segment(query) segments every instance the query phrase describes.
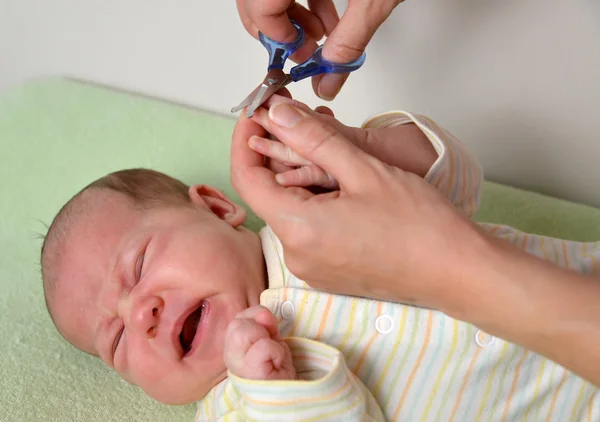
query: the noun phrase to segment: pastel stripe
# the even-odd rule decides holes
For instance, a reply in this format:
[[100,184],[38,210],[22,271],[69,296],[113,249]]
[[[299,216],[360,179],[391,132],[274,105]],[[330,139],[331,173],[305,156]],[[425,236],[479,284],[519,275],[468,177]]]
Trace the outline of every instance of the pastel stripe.
[[390,353],[377,382],[373,391],[374,396],[378,397],[380,393],[382,385],[389,374],[391,364],[396,357],[399,347],[403,339],[406,326],[407,319],[408,307],[404,306],[401,314],[399,332]]
[[562,388],[566,391],[561,398],[560,402],[559,420],[565,420],[568,406],[572,404],[572,398],[574,386],[578,378],[572,377],[567,377]]
[[[412,325],[411,330],[411,336],[407,345],[406,346],[398,368],[395,373],[391,381],[389,389],[383,400],[383,407],[388,408],[392,406],[391,399],[392,396],[397,387],[399,379],[404,367],[408,361],[409,356],[414,348],[415,341],[419,332],[416,325]],[[414,319],[418,320],[422,311],[420,308],[417,308],[414,313]]]
[[486,385],[485,392],[478,411],[476,417],[475,421],[477,422],[481,421],[484,415],[485,406],[488,402],[490,394],[492,387],[493,381],[496,380],[495,376],[497,372],[507,353],[509,345],[507,342],[503,342],[502,350],[499,358],[494,365],[489,375]]
[[570,421],[576,422],[582,412],[580,411],[582,410],[581,406],[586,390],[586,383],[582,381],[581,382],[581,386],[577,395],[577,397],[572,409]]
[[458,410],[462,400],[470,376],[477,360],[482,350],[481,348],[478,348],[472,358],[466,373],[464,376],[462,384],[454,405],[449,421],[453,421],[456,416]]
[[354,326],[354,317],[356,313],[357,304],[359,299],[353,298],[351,302],[351,306],[350,308],[348,324],[346,328],[346,332],[339,346],[340,350],[344,351],[346,347],[345,347],[352,334],[352,329]]
[[307,337],[308,333],[311,329],[311,327],[314,327],[314,322],[319,303],[321,296],[321,294],[318,290],[311,301],[310,309],[308,317],[304,319],[298,318],[297,321],[302,321],[301,323],[303,327],[301,331],[300,336]]
[[397,405],[396,409],[394,413],[394,420],[397,420],[405,399],[409,391],[417,373],[420,367],[429,344],[431,333],[433,319],[433,315],[432,311],[427,311],[427,325],[425,334],[425,338],[415,364],[409,377],[406,382],[403,392]]
[[[439,355],[444,344],[445,324],[445,316],[441,313],[436,314],[439,318],[437,339],[435,348],[432,354],[422,366],[425,366],[425,370],[423,374],[419,376],[420,380],[418,387],[415,388],[415,397],[423,397],[427,392],[426,387],[429,387],[431,382],[431,373],[432,369],[439,361]],[[406,420],[414,420],[414,414],[416,410],[416,405],[412,405],[409,412],[406,417]],[[429,311],[433,320],[433,312]]]
[[[546,358],[541,358],[540,366],[536,380],[534,392],[534,397],[536,398],[540,396],[540,388],[542,380],[546,374],[545,370],[546,362]],[[534,408],[539,409],[539,404],[537,405],[536,401],[533,399],[527,407],[525,412],[524,419],[528,419],[529,415]],[[537,414],[536,417],[537,420]]]
[[547,415],[546,422],[550,422],[553,415],[554,409],[557,402],[559,393],[566,380],[567,376],[567,371],[563,368],[563,373],[560,381],[553,395],[550,407]]
[[434,400],[437,396],[438,391],[442,380],[445,376],[446,371],[456,351],[458,343],[459,324],[457,320],[453,320],[453,334],[451,347],[449,352],[439,372],[430,394],[421,419],[422,422],[426,422],[429,414],[431,410]]
[[[294,336],[296,335],[296,331],[303,320],[304,312],[306,305],[309,293],[309,291],[305,290],[302,295],[302,299],[300,301],[300,306],[298,310],[297,315],[294,320],[295,321],[292,327],[290,334],[290,336]],[[294,291],[296,290],[295,288]]]
[[[389,351],[386,352],[390,344],[382,339],[382,335],[391,335],[391,333],[387,334],[378,334],[377,339],[378,345],[376,350],[369,357],[369,364],[363,366],[363,374],[355,373],[364,381],[367,386],[372,385],[371,381],[377,377],[378,372],[376,368],[380,361],[385,358]],[[382,310],[382,312],[389,316],[394,322],[396,319],[396,307],[390,306]]]
[[[357,362],[352,370],[355,374],[359,374],[362,364],[363,364],[367,354],[369,351],[373,343],[377,337],[377,332],[375,332],[371,337],[362,352]],[[377,316],[381,315],[381,309],[383,302],[378,302],[377,309]]]
[[[443,411],[450,397],[450,392],[455,384],[455,380],[459,373],[459,369],[464,367],[463,363],[465,362],[470,353],[471,348],[469,343],[464,343],[464,348],[462,353],[459,359],[455,365],[451,376],[442,400],[435,418],[434,420],[441,420]],[[468,325],[467,330],[466,337],[469,338],[472,336],[472,326]]]

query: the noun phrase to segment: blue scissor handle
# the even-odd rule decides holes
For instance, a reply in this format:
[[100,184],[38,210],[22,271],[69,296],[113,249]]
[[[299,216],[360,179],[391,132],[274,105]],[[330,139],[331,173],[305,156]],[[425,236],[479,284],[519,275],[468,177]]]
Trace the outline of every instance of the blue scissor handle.
[[319,46],[315,51],[311,57],[304,62],[294,67],[290,70],[290,74],[295,82],[299,81],[306,78],[320,74],[327,73],[348,73],[358,69],[362,66],[366,58],[366,54],[364,51],[359,58],[349,63],[342,64],[330,62],[322,57],[322,46]]
[[286,59],[304,44],[304,31],[296,22],[292,21],[291,22],[298,32],[298,36],[292,43],[283,43],[277,42],[269,38],[260,32],[259,33],[259,40],[267,50],[269,54],[269,62],[268,71],[274,68],[283,69]]

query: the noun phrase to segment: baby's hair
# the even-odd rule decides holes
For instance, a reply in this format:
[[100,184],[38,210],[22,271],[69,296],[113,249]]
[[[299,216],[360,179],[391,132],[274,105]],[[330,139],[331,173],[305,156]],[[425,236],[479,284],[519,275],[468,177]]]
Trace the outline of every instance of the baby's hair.
[[189,187],[182,182],[163,173],[147,169],[137,168],[113,172],[96,180],[85,187],[71,198],[60,210],[51,223],[46,234],[43,238],[40,257],[42,281],[46,305],[51,317],[54,321],[50,300],[51,293],[56,287],[56,275],[52,270],[52,265],[60,255],[62,242],[67,241],[72,224],[75,217],[89,210],[89,200],[84,193],[94,190],[113,191],[124,195],[132,200],[137,207],[144,209],[164,206],[183,205],[190,204],[188,193]]

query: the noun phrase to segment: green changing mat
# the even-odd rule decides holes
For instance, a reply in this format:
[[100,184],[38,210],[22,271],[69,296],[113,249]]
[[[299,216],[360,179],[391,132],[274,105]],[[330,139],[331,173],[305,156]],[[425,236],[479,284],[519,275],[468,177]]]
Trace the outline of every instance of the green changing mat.
[[[230,138],[235,121],[231,118],[61,78],[51,78],[34,81],[12,89],[0,97],[0,178],[1,182],[0,223],[0,420],[16,421],[188,421],[193,419],[195,406],[166,406],[152,401],[136,388],[122,381],[97,359],[77,351],[63,340],[55,330],[45,310],[39,272],[40,237],[60,207],[77,191],[92,180],[111,171],[133,167],[147,167],[166,172],[189,183],[200,182],[214,185],[239,200],[229,185],[228,168]],[[595,209],[491,183],[486,183],[481,208],[476,220],[509,224],[527,231],[578,240],[600,240],[600,211]],[[255,229],[262,223],[251,214],[248,226]]]

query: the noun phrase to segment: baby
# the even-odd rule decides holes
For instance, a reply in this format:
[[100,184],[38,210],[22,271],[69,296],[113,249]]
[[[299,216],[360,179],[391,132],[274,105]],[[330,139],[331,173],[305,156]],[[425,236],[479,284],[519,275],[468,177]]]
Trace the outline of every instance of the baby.
[[[315,290],[286,270],[281,244],[268,226],[256,234],[244,228],[245,210],[217,190],[204,184],[191,186],[152,170],[135,169],[112,173],[85,187],[62,208],[52,223],[42,247],[42,271],[47,308],[59,332],[77,348],[97,356],[124,378],[157,400],[174,405],[198,401],[197,420],[347,420],[471,420],[600,420],[600,397],[596,388],[554,363],[510,343],[491,337],[467,323],[452,319],[439,312],[396,303],[337,295]],[[312,113],[336,126],[356,145],[387,163],[424,177],[469,217],[476,213],[482,179],[480,165],[459,141],[428,118],[403,112],[389,112],[370,119],[360,128],[347,128],[327,114]],[[545,259],[581,272],[596,271],[599,245],[566,241],[524,234],[508,227],[485,225],[492,232]],[[273,140],[252,137],[249,146],[268,157],[279,171],[310,165]],[[297,172],[293,183],[304,187],[319,179],[322,186],[333,188],[336,182],[314,167],[311,172]],[[268,128],[266,109],[258,109],[253,119]]]

